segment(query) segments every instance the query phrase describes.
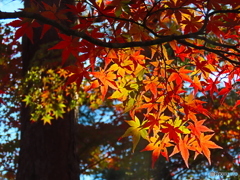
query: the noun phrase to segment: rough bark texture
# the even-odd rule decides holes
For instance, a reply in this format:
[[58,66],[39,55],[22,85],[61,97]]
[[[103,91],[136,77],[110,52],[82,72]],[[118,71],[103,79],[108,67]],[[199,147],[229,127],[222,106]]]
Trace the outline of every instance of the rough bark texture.
[[78,163],[76,155],[75,157],[74,132],[74,113],[72,112],[66,114],[64,119],[60,119],[53,121],[52,125],[43,125],[42,122],[32,123],[29,120],[29,112],[27,108],[23,108],[22,111],[21,143],[20,147],[21,149],[20,153],[19,166],[17,176],[17,180],[75,180],[79,179],[78,168]]
[[[79,180],[79,163],[76,154],[75,136],[76,130],[75,112],[73,111],[66,113],[62,119],[53,120],[51,125],[44,125],[41,121],[34,123],[30,122],[30,109],[23,104],[21,111],[21,134],[20,153],[18,170],[17,175],[17,180]],[[25,37],[23,37],[23,50],[22,54],[23,64],[23,71],[24,76],[30,67],[30,62],[36,52],[40,47],[40,45],[58,40],[58,37],[55,30],[52,30],[47,33],[43,39],[40,39],[40,30],[34,31],[34,45]],[[53,3],[62,7],[62,0],[45,0],[46,3],[51,4]],[[29,0],[25,0],[25,7],[29,7]],[[68,1],[69,5],[72,2]]]

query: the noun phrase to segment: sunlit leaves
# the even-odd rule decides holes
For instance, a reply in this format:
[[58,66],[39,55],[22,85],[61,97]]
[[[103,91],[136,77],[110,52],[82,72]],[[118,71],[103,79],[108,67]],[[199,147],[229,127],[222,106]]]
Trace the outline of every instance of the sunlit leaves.
[[168,80],[169,82],[176,81],[177,84],[182,84],[183,80],[184,81],[192,82],[191,78],[188,76],[188,72],[189,73],[193,72],[190,70],[188,70],[183,67],[178,71],[173,72],[175,71],[173,71],[170,76]]
[[88,67],[85,68],[82,63],[79,62],[74,65],[66,67],[67,68],[61,69],[59,70],[59,74],[65,78],[67,78],[65,85],[66,86],[72,83],[76,83],[77,87],[77,89],[78,91],[80,87],[84,78],[90,79],[89,75],[90,74],[86,71],[90,68]]
[[151,77],[151,79],[148,77],[145,78],[147,79],[142,82],[147,85],[145,85],[145,89],[146,91],[150,90],[152,94],[153,94],[156,99],[157,95],[157,90],[159,82],[158,79],[159,78]]
[[169,157],[167,148],[173,146],[170,142],[169,138],[166,134],[166,136],[164,136],[162,140],[159,140],[159,139],[155,137],[151,137],[150,139],[150,143],[141,151],[152,151],[152,166],[153,168],[156,161],[159,157],[160,155],[164,156],[168,161],[168,157]]
[[[59,74],[52,69],[46,70],[36,67],[30,70],[24,83],[24,84],[33,83],[35,84],[31,87],[29,87],[28,95],[25,96],[23,100],[26,104],[31,107],[31,120],[33,121],[42,120],[44,124],[51,124],[51,120],[61,118],[63,118],[64,113],[70,109],[66,107],[67,100],[63,96],[70,95],[73,93],[70,88],[65,86],[64,82]],[[23,91],[26,91],[27,86],[25,87],[21,87]],[[73,88],[74,86],[70,87]],[[64,70],[60,71],[61,72]]]
[[52,116],[49,114],[48,114],[44,116],[43,115],[42,119],[44,123],[44,125],[48,123],[49,124],[51,124],[51,120],[54,119],[53,116]]
[[194,159],[200,154],[204,154],[207,158],[210,164],[211,164],[210,157],[210,152],[209,148],[215,149],[218,148],[223,149],[210,140],[213,135],[206,135],[205,137],[203,133],[201,133],[199,138],[197,138],[186,135],[183,139],[181,137],[178,145],[174,147],[172,154],[169,156],[173,156],[175,154],[180,152],[181,155],[187,167],[189,167],[188,164],[188,160],[190,155],[189,150],[194,151],[195,151],[195,155]]
[[184,32],[185,33],[191,33],[196,32],[201,28],[202,24],[201,20],[202,16],[197,16],[192,14],[189,19],[187,17],[185,20],[181,21],[184,25],[185,23]]
[[204,132],[202,133],[207,132],[214,132],[214,131],[210,129],[203,125],[202,125],[205,121],[206,120],[202,120],[198,121],[194,122],[194,123],[193,125],[190,121],[189,125],[189,129],[191,129],[191,132],[198,137],[200,137],[201,133]]
[[[212,1],[199,0],[195,1],[172,0],[160,1],[131,1],[127,0],[95,1],[80,1],[74,5],[67,5],[68,9],[61,11],[54,5],[43,4],[43,10],[37,12],[46,18],[60,22],[65,19],[65,12],[71,13],[78,19],[78,24],[74,25],[69,31],[65,30],[58,34],[60,41],[48,50],[62,50],[62,65],[68,66],[58,71],[60,75],[56,77],[53,71],[41,69],[30,71],[26,81],[34,84],[24,98],[25,103],[36,110],[32,120],[42,119],[46,123],[51,123],[52,117],[61,118],[65,112],[71,108],[66,106],[66,100],[62,96],[72,94],[78,95],[80,89],[84,90],[91,103],[90,108],[96,108],[109,101],[123,113],[129,112],[132,120],[126,122],[130,125],[122,137],[132,136],[134,151],[141,137],[147,140],[149,144],[144,150],[153,151],[152,156],[153,164],[161,154],[168,159],[168,147],[173,146],[173,154],[180,153],[187,166],[190,154],[188,150],[195,151],[195,157],[199,154],[204,154],[210,162],[210,153],[209,148],[220,148],[210,141],[212,130],[203,125],[205,118],[211,118],[215,116],[209,112],[206,102],[220,97],[222,105],[229,92],[233,90],[239,81],[239,54],[239,14],[236,10],[237,6],[234,2]],[[14,27],[19,27],[15,35],[17,39],[25,34],[32,40],[34,28],[40,26],[37,20],[23,19],[9,23]],[[44,24],[41,36],[52,27]],[[167,40],[149,47],[150,42],[159,42],[159,39]],[[123,44],[132,42],[132,44],[118,48],[113,48]],[[236,101],[234,108],[238,107],[240,102]],[[141,43],[139,48],[133,43]],[[36,11],[36,7],[31,7]],[[54,81],[57,85],[52,85]],[[201,114],[204,118],[200,118]]]
[[222,149],[223,148],[219,146],[214,143],[215,142],[210,141],[210,140],[213,135],[212,133],[212,135],[208,135],[204,136],[202,133],[200,136],[199,142],[200,140],[200,146],[204,155],[206,156],[209,162],[210,165],[211,163],[210,157],[211,153],[209,149],[211,148],[212,149],[218,148]]
[[143,139],[148,139],[148,134],[146,129],[142,127],[141,128],[140,120],[135,116],[134,120],[125,121],[131,126],[126,130],[126,132],[120,137],[122,138],[127,137],[131,135],[133,139],[133,153],[140,139],[140,137],[145,138]]
[[188,136],[185,136],[184,139],[180,139],[179,146],[179,150],[187,167],[188,167],[189,152],[188,147]]
[[175,127],[167,123],[166,123],[162,125],[166,126],[166,128],[162,128],[161,131],[161,132],[166,133],[170,134],[169,135],[169,138],[173,140],[174,142],[178,143],[179,139],[178,133],[181,133],[179,134],[184,133],[178,128],[180,127]]
[[106,74],[106,73],[103,72],[105,71],[101,71],[99,72],[92,72],[91,74],[95,76],[99,80],[101,84],[101,88],[102,98],[104,99],[106,94],[108,91],[108,87],[110,87],[114,89],[117,89],[117,86],[115,82],[116,76],[112,71],[111,73],[111,71]]

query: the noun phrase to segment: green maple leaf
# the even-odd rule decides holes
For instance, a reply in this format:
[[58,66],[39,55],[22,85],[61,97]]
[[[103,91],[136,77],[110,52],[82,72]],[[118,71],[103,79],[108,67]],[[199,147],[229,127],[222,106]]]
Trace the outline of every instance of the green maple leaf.
[[141,137],[148,140],[148,134],[146,129],[141,127],[140,120],[135,116],[134,120],[125,121],[132,127],[129,127],[126,131],[119,139],[119,140],[124,137],[132,136],[133,140],[133,153],[140,139],[140,137]]
[[51,119],[53,119],[53,117],[49,114],[48,114],[42,117],[43,122],[44,120],[44,125],[47,123],[51,125]]
[[54,109],[53,113],[57,120],[59,117],[63,118],[63,114],[65,113],[64,107],[65,107],[67,106],[62,103],[58,103],[60,104],[56,104],[52,107],[55,107],[52,109]]
[[32,96],[30,95],[26,95],[24,99],[23,98],[23,102],[26,102],[26,105],[29,105],[32,101]]

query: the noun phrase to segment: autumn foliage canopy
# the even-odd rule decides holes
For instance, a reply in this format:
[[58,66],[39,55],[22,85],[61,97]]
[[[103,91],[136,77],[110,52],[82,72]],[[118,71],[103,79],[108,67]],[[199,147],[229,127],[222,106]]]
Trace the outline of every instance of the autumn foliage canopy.
[[[23,101],[32,108],[32,121],[42,120],[44,124],[51,124],[51,120],[60,117],[67,111],[77,106],[83,92],[91,101],[92,108],[96,108],[108,101],[112,102],[116,111],[129,114],[130,119],[125,122],[130,126],[120,138],[131,136],[133,143],[133,152],[142,137],[149,143],[142,151],[152,151],[152,166],[161,155],[167,159],[175,154],[180,153],[187,167],[191,150],[195,153],[194,158],[201,154],[211,163],[210,149],[222,148],[210,140],[214,135],[214,130],[207,127],[208,119],[214,119],[215,115],[210,113],[207,104],[202,97],[209,97],[213,100],[217,98],[223,103],[228,93],[237,87],[240,80],[240,41],[239,37],[240,29],[240,5],[238,1],[212,0],[164,0],[160,1],[150,0],[107,0],[87,0],[79,1],[74,5],[66,5],[66,9],[60,9],[55,5],[50,5],[33,0],[31,8],[25,8],[18,12],[9,13],[0,11],[0,19],[18,18],[7,25],[16,28],[15,39],[27,36],[34,44],[34,33],[35,29],[41,29],[41,39],[48,30],[55,30],[61,40],[48,47],[48,51],[61,51],[61,67],[42,71],[38,66],[34,67],[32,73],[47,74],[48,79],[42,79],[43,88],[31,91],[23,97]],[[70,29],[64,23],[67,17],[66,13],[74,16],[76,21]],[[64,99],[64,94],[72,94],[73,100]],[[237,108],[240,103],[239,99],[233,108]],[[50,86],[53,81],[57,84]],[[26,81],[34,74],[30,74]]]

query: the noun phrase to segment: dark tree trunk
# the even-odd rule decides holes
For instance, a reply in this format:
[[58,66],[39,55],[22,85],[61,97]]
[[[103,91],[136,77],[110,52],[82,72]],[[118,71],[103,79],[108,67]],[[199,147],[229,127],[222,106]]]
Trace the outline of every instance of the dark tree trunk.
[[[75,137],[76,133],[76,119],[74,111],[67,112],[62,119],[52,120],[52,125],[46,124],[45,126],[41,120],[35,123],[30,122],[30,109],[23,104],[21,110],[21,132],[20,155],[17,176],[17,180],[79,180],[79,162],[76,153]],[[23,73],[25,76],[30,67],[32,58],[41,45],[59,40],[55,30],[49,31],[41,40],[40,37],[41,31],[39,29],[34,32],[34,44],[31,43],[29,39],[23,36],[23,50],[22,54],[23,66]],[[45,0],[46,3],[52,5],[53,3],[57,5],[61,8],[63,1],[59,0]],[[25,7],[29,6],[29,0],[25,0]],[[69,5],[72,0],[68,1]]]
[[154,172],[154,180],[172,180],[172,176],[170,171],[171,169],[171,163],[166,160],[165,157],[161,156],[160,156],[156,163],[156,168]]

